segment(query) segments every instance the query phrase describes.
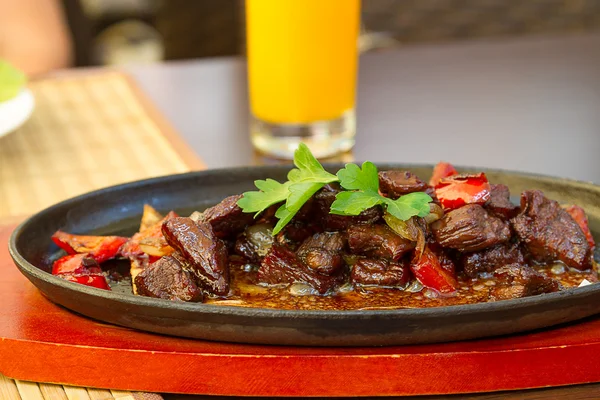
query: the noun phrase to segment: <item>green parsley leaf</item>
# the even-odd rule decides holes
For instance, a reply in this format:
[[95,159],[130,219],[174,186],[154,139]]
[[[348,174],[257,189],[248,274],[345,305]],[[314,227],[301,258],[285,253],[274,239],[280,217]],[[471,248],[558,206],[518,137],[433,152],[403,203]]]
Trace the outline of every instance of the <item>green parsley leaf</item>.
[[294,154],[294,163],[297,168],[292,169],[288,175],[288,181],[283,184],[271,179],[255,181],[255,185],[260,191],[245,192],[242,197],[237,203],[244,212],[253,212],[257,216],[267,208],[274,204],[285,202],[278,209],[275,216],[279,220],[273,231],[273,235],[279,233],[313,195],[326,184],[337,181],[337,176],[327,172],[313,155],[305,144],[301,144]]
[[355,191],[345,191],[337,194],[336,198],[332,204],[330,210],[330,214],[347,215],[351,216],[358,215],[364,210],[379,204],[383,203],[382,197],[376,193]]
[[377,193],[379,188],[379,183],[377,167],[372,163],[367,161],[362,164],[362,169],[355,164],[346,164],[345,168],[341,169],[337,174],[342,187],[348,190],[356,190],[369,191]]
[[362,164],[362,168],[355,164],[346,164],[345,168],[337,172],[337,176],[339,177],[341,186],[352,192],[342,192],[337,195],[335,200],[331,207],[331,213],[341,215],[357,215],[361,212],[369,208],[379,204],[384,205],[388,213],[401,220],[405,221],[414,216],[424,217],[429,213],[429,204],[432,200],[430,196],[425,193],[418,192],[405,195],[395,200],[384,197],[379,194],[379,182],[377,168],[373,163],[367,161]]
[[282,203],[276,212],[275,216],[278,221],[271,234],[278,234],[291,220],[308,200],[325,185],[329,183],[339,181],[342,187],[347,190],[338,193],[330,209],[331,214],[354,216],[367,209],[377,205],[383,205],[389,214],[398,219],[405,221],[414,216],[425,217],[429,212],[430,208],[428,203],[432,201],[431,197],[424,193],[419,192],[406,195],[394,200],[379,195],[379,182],[377,169],[375,165],[368,161],[363,163],[361,168],[355,164],[349,163],[335,175],[328,173],[313,155],[305,144],[301,144],[294,154],[294,163],[297,168],[292,169],[288,174],[288,182],[280,183],[272,179],[258,180],[254,182],[259,191],[244,192],[243,196],[237,203],[244,212],[255,213],[255,217],[272,205]]
[[429,203],[433,200],[430,196],[423,192],[413,192],[415,193],[406,194],[395,200],[392,200],[388,198],[385,199],[385,203],[387,207],[387,212],[398,219],[405,221],[414,216],[423,217],[429,214],[430,210]]
[[275,215],[279,220],[273,230],[273,235],[278,234],[296,214],[307,201],[320,189],[324,186],[324,183],[317,183],[303,182],[301,183],[297,183],[290,185],[289,192],[290,190],[290,195],[287,200],[286,204],[282,205],[277,211]]
[[0,102],[9,100],[17,96],[26,83],[26,78],[25,74],[7,62],[0,59]]
[[276,212],[275,217],[278,218],[278,222],[274,228],[272,234],[275,235],[281,231],[290,221],[293,217],[295,213],[293,213],[286,208],[284,203],[282,206],[280,206]]
[[290,181],[282,184],[272,179],[265,180],[258,180],[254,182],[259,191],[245,192],[243,196],[237,203],[245,213],[255,213],[255,217],[272,205],[285,201],[289,195],[289,191]]
[[302,182],[300,183],[295,183],[291,184],[289,190],[290,194],[287,200],[286,204],[286,208],[291,211],[299,211],[300,207],[317,191],[324,185],[324,183],[316,182]]
[[294,154],[294,163],[298,169],[292,169],[288,174],[288,180],[295,183],[302,182],[321,182],[325,184],[337,181],[338,179],[336,176],[324,170],[323,166],[319,162],[312,154],[307,146],[302,142]]

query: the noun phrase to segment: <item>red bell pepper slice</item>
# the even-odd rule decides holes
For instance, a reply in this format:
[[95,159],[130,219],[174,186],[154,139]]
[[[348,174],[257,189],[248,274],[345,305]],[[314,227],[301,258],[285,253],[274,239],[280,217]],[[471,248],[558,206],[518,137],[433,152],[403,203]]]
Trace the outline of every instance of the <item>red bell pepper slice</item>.
[[130,239],[117,236],[94,236],[76,235],[58,231],[52,236],[52,239],[59,247],[63,249],[69,254],[86,253],[99,263],[106,261],[115,257],[119,253],[120,247]]
[[458,287],[458,283],[452,275],[441,267],[439,259],[431,250],[427,245],[424,251],[420,258],[411,262],[410,269],[419,282],[427,287],[435,290],[443,294],[450,294],[455,292]]
[[62,278],[69,281],[101,289],[107,290],[111,290],[106,278],[103,274],[99,273],[86,274],[84,273],[73,273],[71,274],[64,274],[58,275]]
[[428,185],[435,187],[439,183],[441,179],[454,175],[458,174],[457,170],[450,163],[444,162],[439,162],[434,168],[431,178]]
[[52,274],[55,275],[69,273],[101,273],[102,271],[97,262],[87,253],[82,253],[80,254],[71,254],[58,259],[53,263]]
[[490,185],[486,176],[483,172],[478,174],[471,174],[457,175],[441,179],[435,188],[436,197],[445,210],[450,210],[458,208],[467,204],[480,204],[482,205],[488,201],[490,197]]
[[585,235],[588,242],[592,251],[595,247],[595,242],[593,237],[589,228],[588,219],[586,215],[584,210],[580,207],[576,205],[572,205],[565,209],[580,227]]

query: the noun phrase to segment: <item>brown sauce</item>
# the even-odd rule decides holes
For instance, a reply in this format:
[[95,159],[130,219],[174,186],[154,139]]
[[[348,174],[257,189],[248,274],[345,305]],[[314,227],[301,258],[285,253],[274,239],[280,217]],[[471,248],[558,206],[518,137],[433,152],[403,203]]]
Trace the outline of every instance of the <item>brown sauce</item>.
[[[326,295],[308,294],[291,294],[291,285],[273,286],[265,286],[257,284],[256,273],[252,271],[246,271],[241,267],[231,265],[232,293],[227,299],[206,299],[205,303],[210,304],[279,309],[298,310],[372,310],[433,307],[479,303],[489,301],[489,291],[497,284],[496,279],[483,277],[472,279],[459,273],[458,280],[460,287],[454,295],[442,297],[434,291],[424,288],[416,292],[394,288],[383,288],[379,287],[365,288],[353,288],[349,286],[343,286],[338,292]],[[565,289],[576,287],[585,279],[591,282],[596,282],[598,278],[597,271],[578,271],[574,269],[569,269],[559,264],[534,267],[545,275],[559,281]],[[303,287],[305,291],[310,291],[307,287]],[[293,286],[298,289],[303,286]]]

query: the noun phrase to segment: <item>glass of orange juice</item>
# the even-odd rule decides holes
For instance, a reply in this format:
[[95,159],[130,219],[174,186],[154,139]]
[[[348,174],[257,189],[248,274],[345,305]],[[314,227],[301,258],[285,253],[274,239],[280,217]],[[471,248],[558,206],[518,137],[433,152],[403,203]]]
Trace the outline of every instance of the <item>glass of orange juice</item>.
[[356,126],[354,113],[358,54],[357,42],[359,30],[360,0],[246,0],[248,72],[252,119],[250,132],[253,145],[261,152],[281,158],[291,158],[300,142],[305,142],[316,157],[327,157],[348,150],[353,146]]

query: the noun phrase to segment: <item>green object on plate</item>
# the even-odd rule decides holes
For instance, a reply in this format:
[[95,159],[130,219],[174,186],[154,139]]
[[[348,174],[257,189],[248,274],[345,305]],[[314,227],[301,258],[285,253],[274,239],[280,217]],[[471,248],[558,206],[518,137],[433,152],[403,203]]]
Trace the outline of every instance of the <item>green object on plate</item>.
[[16,97],[25,85],[27,80],[25,74],[4,60],[0,60],[0,102],[6,101]]

